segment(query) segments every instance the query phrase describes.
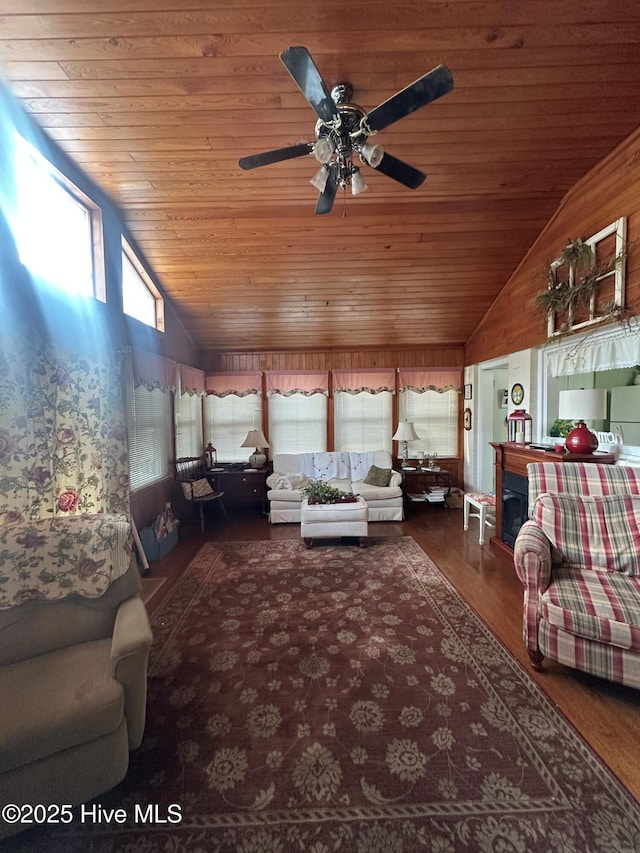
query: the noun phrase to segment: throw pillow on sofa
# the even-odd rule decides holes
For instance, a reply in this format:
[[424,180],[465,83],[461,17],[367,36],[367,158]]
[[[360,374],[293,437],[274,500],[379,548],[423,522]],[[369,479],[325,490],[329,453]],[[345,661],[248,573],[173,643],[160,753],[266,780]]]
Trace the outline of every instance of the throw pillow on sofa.
[[534,519],[548,539],[569,565],[607,571],[617,571],[636,576],[640,574],[640,495],[620,495],[588,496],[544,493],[537,498],[534,508]]
[[374,486],[385,487],[389,486],[392,473],[392,468],[382,468],[372,464],[363,482],[366,484]]

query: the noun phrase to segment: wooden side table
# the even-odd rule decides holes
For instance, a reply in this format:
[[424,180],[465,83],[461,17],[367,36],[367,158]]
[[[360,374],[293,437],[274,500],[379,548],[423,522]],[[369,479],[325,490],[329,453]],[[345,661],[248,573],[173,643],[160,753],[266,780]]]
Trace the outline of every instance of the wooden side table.
[[449,511],[448,498],[451,492],[451,476],[449,470],[442,468],[419,468],[415,470],[402,469],[403,480],[402,487],[405,498],[408,503],[434,503],[443,504]]

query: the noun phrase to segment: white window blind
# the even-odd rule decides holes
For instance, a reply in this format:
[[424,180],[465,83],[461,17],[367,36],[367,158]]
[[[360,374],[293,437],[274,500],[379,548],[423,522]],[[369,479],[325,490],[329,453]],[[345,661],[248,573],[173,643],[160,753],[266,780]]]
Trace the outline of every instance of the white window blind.
[[171,475],[170,460],[173,456],[172,445],[172,420],[170,392],[158,388],[151,391],[142,386],[131,389],[129,396],[128,421],[131,491],[134,491],[159,481]]
[[327,441],[326,419],[327,405],[327,397],[324,393],[310,394],[291,394],[285,395],[274,393],[269,396],[269,438],[272,454],[284,453],[321,452],[326,451]]
[[176,419],[176,457],[197,456],[203,454],[202,417],[202,409],[201,396],[197,394],[176,393],[175,401]]
[[249,431],[261,427],[261,396],[257,394],[248,394],[244,396],[230,394],[224,397],[209,395],[205,398],[205,429],[204,444],[211,442],[216,449],[218,460],[222,462],[236,462],[247,461],[253,449],[241,447]]
[[408,389],[400,390],[399,401],[399,420],[412,421],[419,440],[410,443],[410,452],[412,456],[418,452],[435,453],[440,457],[457,457],[459,394],[456,390],[441,392],[429,390],[418,392]]
[[364,391],[355,394],[337,391],[334,395],[334,415],[335,447],[336,451],[361,452],[373,450],[392,450],[392,394],[386,390],[375,394]]

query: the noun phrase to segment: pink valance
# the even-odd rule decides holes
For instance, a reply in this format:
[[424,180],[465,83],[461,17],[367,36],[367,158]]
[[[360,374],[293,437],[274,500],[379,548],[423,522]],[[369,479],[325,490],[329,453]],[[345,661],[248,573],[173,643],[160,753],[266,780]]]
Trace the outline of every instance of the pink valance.
[[268,395],[277,394],[284,396],[299,394],[310,396],[314,394],[321,394],[328,395],[329,384],[328,379],[328,371],[266,371],[266,385]]
[[437,368],[431,369],[419,368],[415,369],[399,368],[399,391],[410,390],[422,393],[430,390],[442,393],[453,390],[457,392],[461,392],[461,368]]
[[214,373],[207,374],[205,381],[206,393],[220,397],[225,397],[231,395],[242,397],[254,394],[261,394],[262,386],[262,372],[236,372]]
[[198,369],[190,366],[179,364],[178,369],[180,373],[180,382],[181,392],[192,396],[197,395],[201,396],[205,394],[205,375],[204,371]]
[[375,394],[385,391],[395,394],[395,368],[385,368],[359,371],[349,370],[336,370],[332,372],[334,392],[344,392],[352,394],[366,392]]
[[151,391],[156,389],[176,391],[176,362],[158,354],[134,348],[132,350],[132,368],[135,385],[144,387]]

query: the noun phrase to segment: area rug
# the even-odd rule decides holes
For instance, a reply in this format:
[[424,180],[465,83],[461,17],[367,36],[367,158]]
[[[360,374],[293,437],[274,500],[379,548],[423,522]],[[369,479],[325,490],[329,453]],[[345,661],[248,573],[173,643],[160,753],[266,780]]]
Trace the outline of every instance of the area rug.
[[[22,836],[11,849],[27,850],[162,853],[183,851],[231,853],[373,853],[491,851],[498,853],[640,850],[640,811],[637,803],[603,765],[410,537],[369,539],[366,547],[319,544],[308,550],[298,541],[207,543],[152,618],[155,637],[150,667],[147,732],[124,783],[94,802],[96,810],[81,824],[77,807],[73,824]],[[113,816],[120,808],[122,824]]]

